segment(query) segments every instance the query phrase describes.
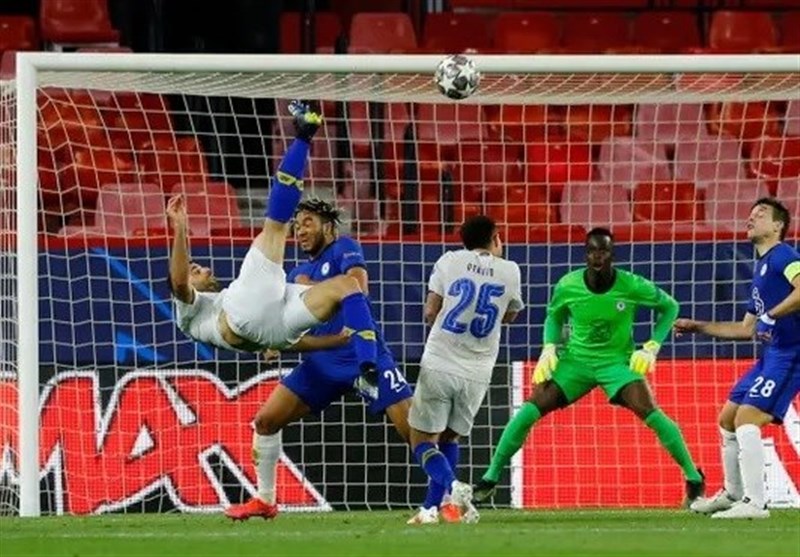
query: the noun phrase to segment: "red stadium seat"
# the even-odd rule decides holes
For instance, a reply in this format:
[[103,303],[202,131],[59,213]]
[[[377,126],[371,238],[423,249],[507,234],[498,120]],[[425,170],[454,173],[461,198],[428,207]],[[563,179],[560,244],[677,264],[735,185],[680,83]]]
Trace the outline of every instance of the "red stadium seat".
[[85,235],[116,236],[127,238],[138,236],[145,236],[150,232],[164,233],[167,225],[163,192],[153,184],[132,183],[109,185],[102,189],[97,201],[97,215],[94,227],[66,227],[61,232],[66,235],[81,234]]
[[633,43],[638,46],[646,47],[666,53],[678,53],[685,49],[702,46],[698,24],[697,16],[690,12],[666,11],[653,11],[651,12],[644,12],[636,16],[633,22]]
[[800,176],[784,178],[777,181],[776,197],[782,201],[788,209],[791,219],[789,234],[800,241]]
[[763,183],[755,180],[741,180],[739,181],[715,181],[697,185],[705,190],[705,214],[707,223],[713,227],[737,231],[745,229],[745,224],[755,200],[769,195],[768,187]]
[[556,15],[550,12],[504,12],[499,14],[495,23],[494,42],[495,47],[502,51],[512,53],[530,53],[558,47],[561,35],[561,25]]
[[387,53],[395,49],[400,50],[414,50],[417,46],[416,34],[410,17],[406,13],[380,12],[369,12],[355,14],[351,22],[350,35],[350,43],[349,47],[351,52],[364,52]]
[[754,101],[752,102],[728,102],[709,105],[709,129],[712,134],[722,133],[740,139],[751,139],[766,135],[780,135],[780,115],[777,107],[777,103]]
[[778,16],[781,38],[780,45],[790,52],[800,52],[800,11],[792,11],[782,13]]
[[784,134],[788,136],[800,136],[800,99],[796,99],[788,101],[785,116],[785,125]]
[[610,136],[625,136],[631,134],[632,107],[627,105],[610,105],[592,104],[590,105],[571,105],[566,108],[565,117],[565,125],[568,137],[574,141],[594,143],[598,143]]
[[686,140],[678,143],[675,147],[675,167],[674,174],[676,179],[697,182],[705,182],[715,180],[734,180],[744,177],[744,167],[740,152],[740,143],[738,139],[726,137],[714,137],[710,136],[699,140]]
[[790,178],[800,176],[800,136],[774,137],[766,136],[752,142],[749,147],[749,161],[748,166],[752,176],[773,181],[782,178]]
[[236,193],[230,185],[224,182],[183,182],[175,184],[172,190],[172,194],[182,193],[185,197],[187,213],[189,218],[189,227],[192,234],[196,236],[209,236],[213,233],[220,232],[225,232],[229,233],[240,226],[240,214],[237,202]]
[[174,135],[166,98],[160,95],[144,93],[115,93],[112,97],[110,106],[102,111],[103,117],[114,144],[123,149],[143,150],[145,144],[156,138],[163,138],[172,139]]
[[697,199],[695,185],[690,182],[653,182],[636,184],[632,196],[635,221],[656,221],[663,222],[686,221],[703,221],[703,206]]
[[630,36],[629,21],[624,15],[611,12],[597,13],[571,13],[564,16],[562,45],[571,52],[580,53],[601,53],[607,50],[628,47],[631,43]]
[[474,105],[450,103],[446,104],[418,104],[416,119],[416,137],[420,160],[450,161],[455,159],[457,145],[464,142],[478,142],[483,136],[480,106]]
[[551,200],[556,201],[560,197],[564,184],[571,182],[585,182],[590,180],[592,171],[592,160],[591,149],[588,144],[570,141],[564,138],[550,138],[529,143],[526,148],[526,181],[530,184],[539,184],[548,186]]
[[484,111],[488,135],[511,143],[523,143],[544,137],[561,125],[555,116],[556,111],[547,105],[505,105],[488,105],[484,107]]
[[508,198],[508,194],[515,188],[524,184],[524,174],[518,147],[514,145],[484,144],[467,144],[459,146],[459,153],[458,160],[460,164],[456,168],[456,181],[460,184],[462,201],[502,205],[514,200]]
[[470,49],[484,49],[492,46],[492,19],[481,13],[467,13],[435,12],[426,14],[422,43],[422,47],[429,50],[440,50],[444,52],[457,53]]
[[[297,12],[282,12],[280,19],[280,53],[303,53],[303,45],[302,14]],[[334,48],[337,40],[342,32],[342,26],[338,14],[331,12],[315,12],[314,17],[314,22],[315,49],[324,48]]]
[[143,179],[150,183],[160,185],[164,192],[169,192],[177,182],[201,182],[207,180],[207,167],[201,144],[195,137],[159,137],[142,145],[138,160]]
[[17,51],[34,50],[38,48],[38,42],[35,23],[33,19],[26,16],[4,15],[0,15],[0,56],[5,51],[13,50]]
[[638,182],[659,181],[667,181],[671,179],[671,174],[665,146],[661,143],[629,137],[620,137],[606,140],[601,146],[598,161],[598,169],[601,179],[607,183],[623,186],[631,190]]
[[711,18],[708,47],[729,52],[749,52],[761,49],[776,47],[778,43],[777,30],[769,12],[736,11],[722,10],[714,13]]
[[597,226],[629,225],[633,220],[630,201],[626,189],[618,185],[603,183],[587,182],[585,183],[572,183],[565,186],[560,206],[561,212],[561,222],[568,224],[580,225],[588,229]]
[[42,39],[53,44],[115,43],[119,42],[119,32],[112,27],[110,19],[106,0],[40,0],[40,10],[39,14]]
[[685,140],[697,140],[708,136],[702,104],[682,104],[639,104],[636,109],[636,134],[638,138],[645,140],[654,140],[669,144],[675,144]]

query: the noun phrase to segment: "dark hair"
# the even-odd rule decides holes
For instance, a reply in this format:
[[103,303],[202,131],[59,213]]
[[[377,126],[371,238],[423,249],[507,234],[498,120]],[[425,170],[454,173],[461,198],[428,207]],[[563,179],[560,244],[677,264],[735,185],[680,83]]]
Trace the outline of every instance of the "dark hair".
[[586,242],[588,243],[589,239],[593,237],[609,237],[613,243],[614,239],[612,232],[608,229],[603,227],[595,227],[590,230],[586,235]]
[[783,241],[789,229],[790,223],[790,213],[786,206],[781,203],[778,199],[771,197],[766,197],[758,199],[751,207],[751,210],[759,205],[765,205],[772,208],[773,221],[777,220],[783,223],[783,227],[780,236],[780,240]]
[[464,221],[461,226],[460,233],[462,242],[465,248],[469,250],[490,247],[497,228],[495,221],[489,217],[484,215],[477,215],[469,218]]
[[332,223],[335,225],[340,223],[341,215],[340,210],[331,203],[318,197],[313,197],[304,200],[299,203],[295,212],[295,215],[302,211],[308,212],[318,215],[323,221]]

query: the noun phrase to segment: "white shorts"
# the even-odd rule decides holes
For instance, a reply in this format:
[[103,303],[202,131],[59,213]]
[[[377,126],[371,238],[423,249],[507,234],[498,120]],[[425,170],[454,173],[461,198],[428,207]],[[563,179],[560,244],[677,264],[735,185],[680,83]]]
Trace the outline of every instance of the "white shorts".
[[319,323],[306,306],[302,299],[304,293],[311,286],[287,284],[286,275],[282,267],[269,259],[258,249],[251,247],[244,258],[238,277],[229,285],[223,307],[229,324],[233,332],[244,339],[266,347],[281,348],[293,343],[309,329]]
[[488,383],[467,379],[460,376],[421,366],[419,377],[415,388],[408,420],[413,429],[427,433],[440,433],[448,428],[461,436],[468,436],[472,428],[475,417],[485,397],[489,387]]

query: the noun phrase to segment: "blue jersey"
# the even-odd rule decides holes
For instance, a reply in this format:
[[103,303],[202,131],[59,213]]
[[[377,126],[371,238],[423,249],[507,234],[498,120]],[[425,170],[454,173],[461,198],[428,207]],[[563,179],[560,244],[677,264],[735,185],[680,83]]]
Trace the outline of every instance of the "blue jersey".
[[[315,259],[301,263],[290,272],[287,281],[294,282],[298,275],[305,275],[314,282],[320,282],[336,276],[345,274],[354,267],[366,267],[362,248],[358,242],[348,236],[341,236],[325,247]],[[306,354],[304,359],[322,357],[329,361],[333,361],[340,365],[353,365],[357,367],[357,360],[351,344],[319,352],[311,352]],[[342,313],[338,312],[334,317],[310,330],[307,334],[315,336],[321,336],[337,334],[344,328],[344,321]],[[379,333],[379,350],[387,350],[384,345]]]
[[[800,253],[786,243],[781,243],[773,247],[756,262],[751,290],[751,295],[747,310],[751,314],[759,316],[783,301],[793,290],[792,280],[800,274]],[[800,347],[800,312],[794,312],[790,314],[777,319],[770,346],[777,348],[790,347]]]

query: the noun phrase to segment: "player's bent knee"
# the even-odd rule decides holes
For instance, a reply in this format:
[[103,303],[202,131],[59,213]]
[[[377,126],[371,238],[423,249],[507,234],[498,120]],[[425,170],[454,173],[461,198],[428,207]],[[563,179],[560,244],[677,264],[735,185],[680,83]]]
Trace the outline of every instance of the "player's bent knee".
[[256,415],[253,423],[255,431],[260,435],[273,435],[279,432],[282,428],[281,424],[268,412],[263,412],[259,411]]

